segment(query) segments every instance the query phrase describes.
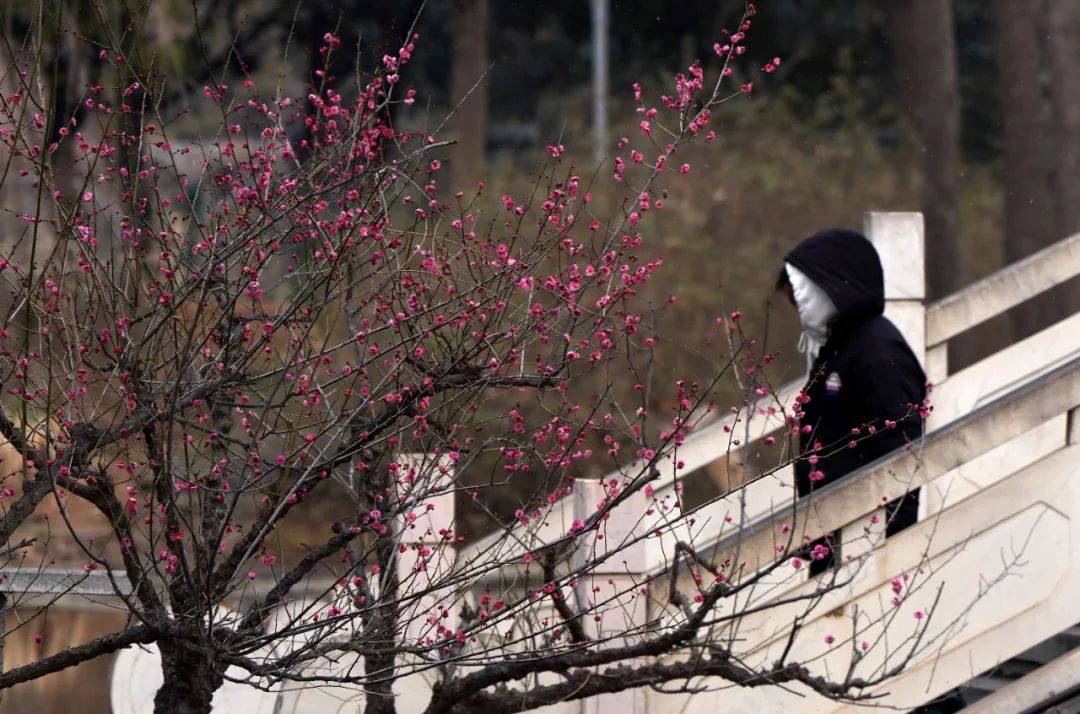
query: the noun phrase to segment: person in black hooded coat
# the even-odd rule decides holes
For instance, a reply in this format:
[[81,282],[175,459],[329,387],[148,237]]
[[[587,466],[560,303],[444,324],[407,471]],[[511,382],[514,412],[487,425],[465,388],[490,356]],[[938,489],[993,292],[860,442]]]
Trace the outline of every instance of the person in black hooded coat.
[[[804,299],[807,291],[825,293],[829,316],[821,345],[811,360],[800,413],[800,457],[795,463],[796,484],[800,498],[921,437],[928,409],[926,399],[927,380],[918,360],[896,327],[884,315],[884,275],[877,251],[865,237],[852,230],[832,229],[813,234],[787,254],[778,286],[786,289],[793,304],[797,303],[793,282],[800,282]],[[886,504],[886,536],[892,535],[915,523],[918,516],[918,490]],[[965,697],[957,688],[914,710],[912,714],[952,714],[966,707]],[[836,562],[836,542],[823,539],[830,549],[829,556],[811,562],[811,574],[821,573]]]
[[[792,300],[790,265],[830,297],[835,310],[827,326],[827,336],[810,366],[801,409],[800,456],[795,465],[798,494],[804,496],[921,437],[925,414],[926,378],[918,360],[896,327],[884,315],[883,271],[877,251],[865,237],[853,230],[831,229],[811,235],[786,255],[780,281]],[[917,490],[887,505],[887,536],[905,528],[917,520],[918,494]]]

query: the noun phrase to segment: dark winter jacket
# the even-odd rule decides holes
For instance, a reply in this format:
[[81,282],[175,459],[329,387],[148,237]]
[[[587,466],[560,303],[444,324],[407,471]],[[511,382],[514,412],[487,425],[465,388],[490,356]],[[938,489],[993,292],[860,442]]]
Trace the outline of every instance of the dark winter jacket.
[[[798,492],[803,496],[922,436],[922,420],[920,413],[926,394],[926,379],[917,359],[897,328],[882,315],[884,304],[883,270],[876,250],[864,236],[851,230],[832,229],[815,234],[802,242],[786,256],[786,262],[801,271],[828,294],[837,308],[837,315],[829,324],[828,337],[810,371],[803,404],[800,437],[801,456],[795,467]],[[917,495],[904,508],[917,508]],[[914,521],[914,511],[904,514],[905,521]]]

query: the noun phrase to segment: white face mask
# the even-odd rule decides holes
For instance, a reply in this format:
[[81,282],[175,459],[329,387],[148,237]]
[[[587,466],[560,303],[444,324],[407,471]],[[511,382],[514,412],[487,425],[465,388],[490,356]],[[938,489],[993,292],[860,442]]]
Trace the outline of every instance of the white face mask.
[[829,295],[804,273],[786,262],[785,269],[792,288],[803,331],[799,344],[800,351],[807,355],[808,371],[811,367],[828,337],[828,326],[837,313],[837,309]]

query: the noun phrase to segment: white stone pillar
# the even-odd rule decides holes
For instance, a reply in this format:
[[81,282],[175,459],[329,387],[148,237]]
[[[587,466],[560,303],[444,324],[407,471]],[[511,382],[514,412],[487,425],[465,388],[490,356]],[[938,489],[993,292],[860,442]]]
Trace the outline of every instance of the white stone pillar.
[[[597,563],[577,581],[576,596],[578,611],[589,612],[582,619],[589,636],[606,641],[601,647],[613,647],[638,642],[647,621],[647,596],[642,593],[647,566],[645,540],[629,544],[647,525],[645,513],[648,507],[644,492],[638,491],[610,512],[598,529],[590,531],[580,539],[572,563],[576,569],[588,563]],[[582,700],[581,714],[647,714],[647,700],[645,691],[639,688]],[[599,480],[580,480],[575,482],[573,497],[575,518],[585,521],[599,510],[605,499],[610,498],[612,482],[607,487]]]
[[[455,526],[454,463],[448,458],[432,454],[413,453],[399,455],[395,461],[403,470],[396,477],[397,498],[409,504],[394,527],[398,536],[397,570],[399,581],[399,628],[409,644],[440,642],[439,625],[453,632],[459,625],[460,603],[453,588],[439,587],[452,573],[456,556]],[[427,706],[431,693],[429,677],[421,673],[407,676],[395,682],[394,688],[400,711],[421,711]]]
[[867,212],[864,216],[864,233],[878,251],[884,271],[885,315],[899,328],[925,369],[926,361],[925,296],[925,252],[923,215],[917,212]]
[[[456,553],[454,534],[455,507],[453,490],[454,470],[452,461],[434,455],[417,453],[400,455],[396,461],[404,471],[396,478],[397,498],[411,502],[397,526],[400,531],[397,565],[401,597],[406,598],[412,593],[421,593],[436,586],[452,572]],[[441,607],[451,614],[441,619],[443,625],[453,630],[457,621],[453,592],[437,588],[403,605],[399,616],[408,623],[405,631],[409,638],[436,638],[436,627],[427,621],[429,616],[438,616]]]

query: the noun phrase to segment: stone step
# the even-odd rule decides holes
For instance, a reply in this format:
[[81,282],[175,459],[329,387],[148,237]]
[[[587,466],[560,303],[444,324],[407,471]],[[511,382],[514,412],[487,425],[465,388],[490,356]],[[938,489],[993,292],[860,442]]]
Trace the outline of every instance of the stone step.
[[967,703],[971,705],[1080,647],[1080,625],[1072,627],[1005,661],[993,668],[977,676],[961,687]]

